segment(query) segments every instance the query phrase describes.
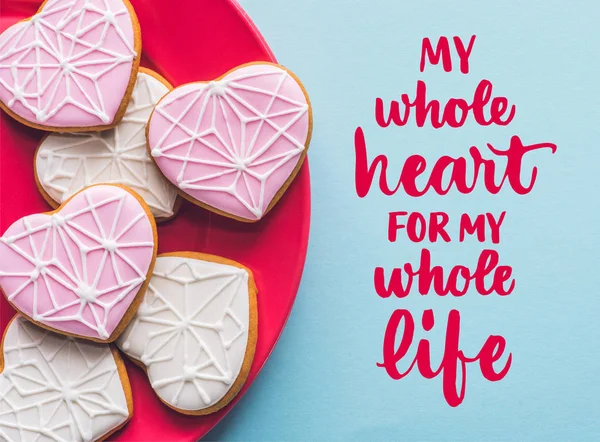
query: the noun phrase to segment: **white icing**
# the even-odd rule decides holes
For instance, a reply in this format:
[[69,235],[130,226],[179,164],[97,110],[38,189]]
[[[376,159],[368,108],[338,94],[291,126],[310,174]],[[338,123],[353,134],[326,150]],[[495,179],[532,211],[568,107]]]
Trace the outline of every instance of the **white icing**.
[[6,441],[41,442],[52,441],[71,442],[96,440],[126,422],[129,416],[127,401],[116,363],[109,346],[97,344],[58,335],[30,323],[18,315],[9,326],[4,339],[4,369],[0,377],[0,440]]
[[202,260],[171,256],[159,256],[156,260],[154,272],[144,299],[134,318],[117,341],[117,345],[129,356],[143,363],[146,367],[151,385],[163,401],[178,409],[196,411],[211,407],[220,401],[231,388],[240,372],[248,343],[249,323],[249,296],[248,288],[249,276],[247,271],[233,266]]
[[148,205],[156,218],[168,218],[173,216],[177,193],[175,187],[167,180],[149,157],[146,147],[145,129],[147,121],[155,105],[169,90],[164,84],[151,75],[140,72],[127,110],[122,120],[115,128],[100,132],[73,134],[50,134],[41,144],[36,154],[36,171],[41,188],[55,201],[61,203],[85,187],[94,184],[109,183],[126,185],[138,192]]
[[[0,47],[0,69],[10,70],[13,81],[13,86],[0,78],[0,84],[14,96],[6,104],[10,109],[18,102],[35,115],[37,121],[43,123],[66,107],[73,106],[96,117],[104,124],[110,123],[111,118],[107,115],[100,90],[86,90],[88,82],[95,82],[99,78],[122,64],[131,64],[136,55],[136,51],[117,22],[116,17],[130,14],[124,3],[120,2],[118,10],[111,10],[116,4],[108,1],[96,2],[89,0],[80,1],[48,0],[40,12],[21,24],[11,32],[15,34],[8,45]],[[76,32],[66,30],[74,23],[81,23],[85,14],[96,17],[96,20]],[[34,30],[35,41],[22,43],[32,26]],[[92,44],[85,38],[98,31],[100,36],[96,44]],[[109,34],[120,41],[117,43],[106,44],[109,28],[115,30]],[[55,24],[47,17],[55,17],[57,13],[63,16],[59,22]],[[60,86],[64,79],[65,96],[58,100],[61,95]],[[35,92],[29,91],[31,85],[37,83]],[[50,75],[45,75],[44,70],[56,70]],[[50,95],[51,99],[41,100],[45,94]],[[27,74],[23,77],[19,72],[27,69]],[[18,57],[8,62],[13,56],[18,53]],[[32,53],[36,61],[30,60]],[[98,69],[90,69],[91,65]]]

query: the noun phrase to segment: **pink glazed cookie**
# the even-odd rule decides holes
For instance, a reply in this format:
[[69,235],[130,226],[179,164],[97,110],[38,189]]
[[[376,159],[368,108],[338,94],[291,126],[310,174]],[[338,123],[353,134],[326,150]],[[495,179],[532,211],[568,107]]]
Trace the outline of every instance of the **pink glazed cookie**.
[[152,157],[165,176],[177,187],[183,197],[198,205],[228,217],[247,222],[257,222],[274,206],[294,179],[304,160],[309,145],[312,127],[312,111],[307,93],[296,76],[283,67],[272,63],[259,62],[238,66],[215,81],[191,83],[178,87],[163,97],[154,110],[147,126],[147,142]]
[[0,107],[23,124],[48,131],[71,132],[103,130],[115,126],[125,113],[137,76],[141,52],[141,36],[139,24],[134,11],[128,0],[46,0],[35,15],[10,27],[0,35]]
[[136,312],[153,269],[157,249],[156,226],[149,208],[139,196],[127,188],[117,185],[98,185],[84,188],[53,212],[31,215],[14,222],[0,239],[0,287],[11,305],[34,323],[56,332],[99,342],[112,342],[119,336]]

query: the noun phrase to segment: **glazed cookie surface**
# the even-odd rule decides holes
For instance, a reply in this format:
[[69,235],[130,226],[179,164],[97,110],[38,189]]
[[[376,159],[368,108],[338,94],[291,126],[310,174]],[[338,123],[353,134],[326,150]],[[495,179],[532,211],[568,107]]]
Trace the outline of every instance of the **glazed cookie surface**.
[[118,185],[99,185],[86,188],[75,195],[54,212],[27,216],[15,222],[0,238],[0,286],[8,301],[21,313],[43,327],[65,334],[103,342],[113,341],[127,325],[141,299],[147,276],[151,274],[156,254],[156,227],[148,206],[132,191]]
[[114,128],[106,131],[70,134],[51,134],[44,138],[37,149],[35,159],[35,169],[38,186],[47,200],[55,207],[83,188],[92,184],[109,183],[122,184],[135,190],[151,208],[153,214],[157,220],[165,220],[174,216],[177,192],[173,185],[165,179],[149,156],[146,146],[145,130],[147,121],[155,105],[171,88],[164,79],[154,72],[141,68],[126,112],[120,123]]
[[7,327],[2,342],[2,355],[0,361],[0,440],[7,441],[65,442],[92,441],[105,437],[123,426],[132,416],[131,390],[123,362],[117,351],[108,346],[59,335],[32,324],[21,316],[16,316]]
[[312,114],[307,94],[297,78],[289,71],[278,65],[263,62],[242,65],[214,81],[188,84],[178,87],[165,96],[156,107],[148,123],[148,146],[154,160],[163,173],[180,191],[185,198],[212,211],[243,221],[253,222],[259,220],[274,206],[295,177],[306,155],[312,127]]
[[201,415],[215,412],[229,403],[240,390],[248,374],[255,350],[257,329],[256,288],[251,272],[236,262],[214,256],[188,252],[159,255],[144,299],[132,321],[117,341],[119,348],[147,371],[150,383],[162,401],[177,411],[187,414]]
[[24,124],[37,128],[54,131],[98,130],[112,126],[120,120],[124,113],[136,78],[141,50],[141,36],[138,22],[132,7],[127,0],[46,0],[37,14],[26,20],[15,24],[0,35],[0,104],[5,111]]

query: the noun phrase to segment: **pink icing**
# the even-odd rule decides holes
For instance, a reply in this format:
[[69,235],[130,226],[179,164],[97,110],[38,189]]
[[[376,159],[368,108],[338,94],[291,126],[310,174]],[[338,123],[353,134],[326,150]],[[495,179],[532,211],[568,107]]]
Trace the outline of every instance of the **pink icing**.
[[118,186],[101,185],[87,188],[77,194],[58,212],[52,215],[38,214],[28,216],[14,223],[0,239],[0,285],[5,295],[16,308],[38,322],[58,330],[81,336],[106,340],[117,327],[142,285],[153,259],[154,247],[154,235],[151,222],[143,207],[131,193]]
[[272,64],[255,64],[235,69],[220,80],[207,83],[191,83],[177,88],[168,94],[155,109],[149,123],[149,142],[152,154],[159,168],[170,181],[195,199],[234,216],[252,220],[260,219],[276,194],[293,172],[305,149],[309,130],[309,106],[301,85],[284,69]]
[[122,0],[48,0],[40,12],[27,21],[17,23],[0,35],[0,100],[15,113],[24,119],[36,124],[52,127],[81,127],[107,125],[112,122],[120,106],[129,83],[135,54],[133,23],[129,12]]

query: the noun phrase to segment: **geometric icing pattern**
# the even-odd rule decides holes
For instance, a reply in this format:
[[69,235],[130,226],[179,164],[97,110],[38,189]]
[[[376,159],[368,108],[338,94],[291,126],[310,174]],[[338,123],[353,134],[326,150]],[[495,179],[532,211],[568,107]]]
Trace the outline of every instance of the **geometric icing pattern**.
[[155,218],[169,218],[173,216],[177,192],[173,185],[163,177],[160,171],[150,158],[146,146],[145,130],[147,121],[154,107],[161,97],[169,91],[168,87],[152,75],[140,71],[126,112],[122,120],[112,129],[96,132],[69,134],[51,134],[44,139],[36,153],[36,170],[38,182],[46,193],[56,202],[61,203],[83,188],[92,184],[109,183],[121,184],[136,190],[150,207]]
[[199,255],[205,259],[197,259],[180,256],[159,256],[143,301],[133,319],[117,341],[117,345],[129,356],[145,365],[152,387],[164,402],[180,411],[197,414],[217,404],[219,409],[231,400],[220,402],[231,389],[241,387],[241,383],[234,385],[244,363],[248,345],[252,356],[255,342],[249,343],[250,328],[255,334],[255,324],[250,325],[250,310],[255,308],[255,287],[247,270],[236,266],[207,260],[212,258],[207,255]]
[[152,155],[165,176],[182,191],[199,203],[226,215],[250,221],[259,220],[280,196],[280,190],[297,172],[299,163],[304,159],[310,134],[311,120],[308,99],[295,77],[282,67],[265,62],[239,67],[217,80],[206,83],[191,83],[174,89],[158,104],[149,122],[149,144]]
[[57,331],[106,342],[119,325],[141,288],[155,256],[154,222],[135,196],[123,188],[111,185],[101,185],[87,188],[76,195],[53,214],[37,214],[25,217],[13,224],[0,239],[0,285],[9,302],[25,315],[40,323]]
[[127,91],[136,55],[136,46],[132,17],[123,0],[48,0],[40,11],[30,19],[16,24],[0,35],[0,100],[16,115],[34,124],[52,127],[85,127],[106,125],[112,123]]
[[58,335],[31,323],[21,316],[16,316],[7,329],[3,344],[4,368],[0,376],[0,440],[7,441],[40,442],[58,441],[65,442],[96,440],[122,425],[129,419],[129,410],[124,388],[130,389],[126,377],[122,381],[113,355],[109,346]]

